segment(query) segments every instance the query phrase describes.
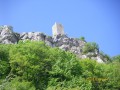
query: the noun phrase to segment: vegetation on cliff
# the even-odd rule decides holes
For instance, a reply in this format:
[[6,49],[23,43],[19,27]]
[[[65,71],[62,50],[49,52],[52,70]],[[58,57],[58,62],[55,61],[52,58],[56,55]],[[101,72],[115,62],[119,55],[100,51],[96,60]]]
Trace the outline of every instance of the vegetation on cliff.
[[[120,56],[116,56],[112,58],[112,62],[106,63],[99,63],[94,60],[88,59],[82,59],[78,58],[73,54],[69,52],[66,52],[57,48],[52,48],[48,46],[46,46],[43,42],[31,41],[19,41],[19,43],[17,44],[1,44],[0,47],[0,90],[119,90],[120,88],[120,60]],[[91,49],[87,51],[92,50],[92,46],[94,46],[94,44],[91,45]],[[87,48],[86,47],[85,50],[85,54],[87,50]],[[95,43],[96,48],[98,48],[96,44]]]

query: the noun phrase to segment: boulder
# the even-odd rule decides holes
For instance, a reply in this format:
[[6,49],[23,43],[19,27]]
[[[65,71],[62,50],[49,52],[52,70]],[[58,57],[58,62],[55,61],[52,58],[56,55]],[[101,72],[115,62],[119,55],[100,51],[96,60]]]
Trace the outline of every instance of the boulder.
[[19,36],[18,38],[15,33],[13,31],[13,27],[12,26],[2,25],[4,26],[0,26],[0,43],[7,44],[17,43],[18,41]]

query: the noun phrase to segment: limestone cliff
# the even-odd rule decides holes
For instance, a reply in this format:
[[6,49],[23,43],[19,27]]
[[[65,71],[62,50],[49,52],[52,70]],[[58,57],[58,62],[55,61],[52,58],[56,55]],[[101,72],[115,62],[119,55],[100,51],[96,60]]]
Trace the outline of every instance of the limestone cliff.
[[50,46],[51,47],[57,47],[63,50],[72,52],[73,53],[77,55],[78,57],[83,58],[91,58],[97,60],[98,62],[102,62],[106,61],[102,59],[104,58],[101,59],[101,55],[99,54],[99,50],[97,50],[94,52],[88,52],[87,54],[83,54],[82,51],[85,44],[86,43],[87,43],[86,41],[78,39],[72,38],[70,38],[66,35],[59,35],[52,37],[53,36],[48,36],[40,32],[25,32],[20,34],[18,33],[13,32],[13,30],[12,26],[2,25],[4,26],[0,26],[0,43],[7,44],[17,44],[19,40],[23,40],[24,42],[24,40],[39,41],[44,41],[46,45]]

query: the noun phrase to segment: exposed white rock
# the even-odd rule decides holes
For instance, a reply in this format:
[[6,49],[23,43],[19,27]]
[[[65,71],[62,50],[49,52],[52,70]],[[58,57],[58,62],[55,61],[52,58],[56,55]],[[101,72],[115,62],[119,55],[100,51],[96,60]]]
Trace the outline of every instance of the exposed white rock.
[[63,50],[68,51],[70,47],[68,46],[70,45],[61,45],[59,48]]
[[83,59],[88,57],[86,55],[82,55],[81,59],[82,58]]
[[5,26],[0,26],[0,43],[8,44],[12,44],[16,43],[20,40],[26,41],[25,40],[37,41],[41,41],[45,42],[45,44],[51,47],[57,47],[63,50],[72,52],[73,53],[77,55],[78,57],[83,58],[90,58],[96,60],[98,61],[96,62],[103,63],[103,61],[99,55],[99,50],[94,50],[94,52],[88,52],[88,53],[84,55],[82,54],[82,50],[86,42],[84,41],[73,38],[69,38],[68,36],[64,34],[63,27],[58,25],[59,24],[55,24],[55,26],[53,26],[53,36],[55,37],[48,36],[40,32],[24,32],[20,34],[16,33],[13,32],[13,28],[11,26],[3,25]]
[[102,59],[98,56],[97,57],[97,62],[102,63],[104,63]]
[[0,43],[8,44],[17,43],[18,41],[18,39],[16,35],[13,31],[13,27],[12,26],[2,25],[4,26],[0,26]]
[[44,41],[45,39],[45,35],[43,33],[37,32],[27,32],[29,33],[23,32],[25,33],[20,34],[20,39],[22,40],[26,40],[39,41]]

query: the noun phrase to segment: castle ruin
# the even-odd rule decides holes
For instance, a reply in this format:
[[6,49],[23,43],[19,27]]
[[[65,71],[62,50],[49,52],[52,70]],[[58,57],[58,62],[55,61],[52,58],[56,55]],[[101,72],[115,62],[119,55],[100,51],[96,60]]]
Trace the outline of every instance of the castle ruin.
[[55,23],[52,27],[52,31],[53,37],[59,35],[64,35],[64,29],[62,25],[63,24],[56,23],[55,21]]

